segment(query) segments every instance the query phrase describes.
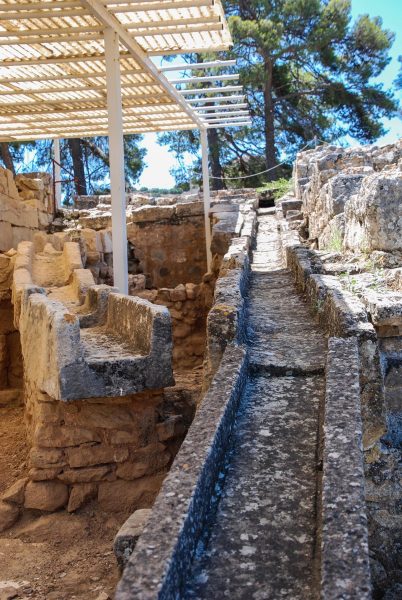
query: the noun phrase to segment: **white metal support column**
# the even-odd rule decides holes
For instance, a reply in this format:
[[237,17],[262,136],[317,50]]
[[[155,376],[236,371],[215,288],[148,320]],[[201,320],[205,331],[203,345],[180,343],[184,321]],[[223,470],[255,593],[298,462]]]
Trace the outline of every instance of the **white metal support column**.
[[206,238],[206,251],[208,272],[210,272],[212,265],[211,242],[211,230],[209,213],[210,209],[210,195],[209,172],[208,143],[207,132],[205,128],[200,129],[202,153],[203,190],[204,202],[205,240]]
[[54,169],[54,175],[55,205],[56,209],[62,208],[61,207],[61,169],[60,140],[56,137],[53,141],[53,147]]
[[110,27],[106,27],[104,32],[107,93],[109,150],[112,215],[113,259],[114,285],[124,294],[128,294],[128,269],[127,246],[126,207],[124,164],[123,126],[122,111],[121,84],[119,57],[119,38],[116,32]]

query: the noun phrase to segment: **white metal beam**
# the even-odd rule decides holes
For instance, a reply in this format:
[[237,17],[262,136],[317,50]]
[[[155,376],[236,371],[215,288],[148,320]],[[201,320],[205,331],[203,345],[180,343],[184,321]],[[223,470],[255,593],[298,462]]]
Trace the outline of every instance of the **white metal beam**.
[[207,133],[204,127],[200,131],[202,154],[203,189],[204,211],[205,237],[206,245],[207,267],[209,273],[212,267],[211,238],[211,229],[209,213],[210,209],[210,194],[209,173],[208,142]]
[[202,63],[182,63],[178,65],[168,65],[170,66],[160,68],[160,72],[184,71],[211,68],[225,68],[231,66],[235,66],[237,61],[235,60],[219,60],[215,61],[211,61]]
[[231,116],[230,114],[226,115],[223,117],[212,117],[207,121],[204,122],[210,124],[216,121],[222,121],[224,120],[228,122],[237,121],[250,120],[251,118],[248,112],[241,116]]
[[112,213],[112,233],[114,285],[124,294],[128,294],[128,267],[127,244],[126,207],[125,190],[124,159],[123,127],[120,79],[119,50],[119,38],[116,32],[111,28],[107,27],[104,32],[105,42],[105,56],[107,80],[108,128],[109,140],[110,174]]
[[201,94],[224,92],[235,92],[244,90],[242,86],[224,86],[222,87],[216,87],[204,88],[185,90],[181,90],[177,92],[182,95]]
[[241,116],[244,117],[249,116],[249,113],[250,114],[248,110],[240,110],[238,111],[229,111],[218,113],[213,113],[209,114],[201,115],[200,116],[205,119],[206,122],[209,122],[215,119],[219,119],[220,120],[223,118],[228,118]]
[[82,0],[82,3],[90,8],[95,17],[104,23],[108,27],[114,29],[119,36],[121,42],[129,51],[138,63],[147,71],[152,74],[173,100],[178,103],[191,118],[198,127],[202,127],[202,123],[197,115],[180,95],[172,86],[164,75],[160,73],[157,67],[150,59],[145,51],[141,47],[131,36],[120,23],[104,6],[99,0]]
[[232,101],[245,100],[245,95],[232,95],[230,96],[212,96],[207,98],[203,98],[187,99],[187,103],[192,105],[197,104],[194,109],[200,108],[204,105],[212,103],[216,103]]
[[253,123],[249,120],[244,120],[246,121],[236,122],[230,122],[226,121],[205,125],[205,129],[219,128],[234,127],[249,126]]
[[189,84],[209,82],[218,81],[231,81],[238,80],[240,75],[239,74],[219,75],[214,76],[196,77],[183,78],[172,80],[170,80],[170,83],[175,85],[182,84]]
[[195,112],[201,116],[205,116],[209,113],[214,113],[218,112],[222,110],[226,110],[241,109],[248,108],[248,103],[236,103],[238,104],[232,103],[234,104],[222,104],[224,105],[219,104],[215,106],[204,106],[195,108]]
[[61,207],[61,167],[60,140],[56,138],[53,141],[53,147],[54,169],[54,179],[55,201],[55,205],[56,209],[62,208]]

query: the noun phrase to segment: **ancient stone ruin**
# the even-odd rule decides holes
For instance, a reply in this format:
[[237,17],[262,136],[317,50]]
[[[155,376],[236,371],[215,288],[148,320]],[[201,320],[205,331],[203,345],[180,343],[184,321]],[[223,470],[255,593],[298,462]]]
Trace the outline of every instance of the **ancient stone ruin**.
[[[129,296],[121,295],[113,286],[113,268],[110,196],[77,197],[74,207],[55,212],[51,178],[37,173],[16,176],[0,168],[0,493],[0,552],[6,557],[2,573],[11,597],[107,599],[116,593],[116,600],[170,598],[255,598],[395,599],[400,597],[400,491],[397,466],[400,455],[402,378],[402,144],[344,149],[325,145],[298,155],[294,168],[293,191],[267,209],[253,190],[229,190],[213,194],[210,216],[213,264],[207,272],[203,204],[198,193],[156,198],[141,194],[127,194]],[[11,557],[19,551],[25,559],[23,569]]]

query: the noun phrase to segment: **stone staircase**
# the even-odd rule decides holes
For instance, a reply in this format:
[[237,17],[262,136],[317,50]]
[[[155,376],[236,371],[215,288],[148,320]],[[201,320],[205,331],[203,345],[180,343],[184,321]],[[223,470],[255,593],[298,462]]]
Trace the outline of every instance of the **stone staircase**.
[[268,210],[260,211],[256,248],[253,256],[251,280],[248,302],[248,343],[251,374],[243,392],[224,486],[215,522],[205,546],[194,566],[191,582],[185,594],[186,598],[274,599],[278,598],[311,599],[318,597],[318,568],[317,506],[320,481],[320,415],[325,389],[323,373],[326,359],[326,339],[315,323],[306,305],[295,290],[291,276],[283,266],[276,216]]
[[83,267],[78,243],[66,241],[58,251],[50,242],[38,250],[33,242],[21,242],[18,247],[13,280],[14,321],[20,332],[26,376],[37,388],[57,400],[71,400],[83,398],[125,396],[148,389],[162,388],[174,384],[172,372],[172,335],[169,311],[164,306],[156,306],[143,299],[119,294],[117,289],[104,285],[96,285],[90,270]]

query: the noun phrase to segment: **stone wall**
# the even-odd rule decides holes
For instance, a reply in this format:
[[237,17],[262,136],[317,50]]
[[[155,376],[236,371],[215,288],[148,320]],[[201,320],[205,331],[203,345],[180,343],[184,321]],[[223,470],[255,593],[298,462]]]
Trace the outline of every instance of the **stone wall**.
[[10,170],[0,167],[0,251],[6,252],[11,248],[16,248],[20,241],[32,240],[36,230],[46,228],[53,219],[53,193],[51,176],[45,173],[32,173],[16,175],[15,181]]
[[202,364],[205,352],[207,315],[212,305],[215,281],[211,274],[206,274],[201,284],[188,283],[179,285],[174,288],[161,288],[157,290],[134,290],[130,293],[147,299],[156,304],[166,306],[169,310],[172,319],[173,337],[174,344],[173,351],[173,364],[176,369],[188,369]]
[[72,512],[91,499],[97,499],[102,509],[110,511],[127,511],[151,506],[172,458],[168,443],[184,433],[179,416],[166,415],[163,390],[148,391],[126,397],[108,398],[96,398],[65,403],[53,399],[27,383],[25,391],[27,429],[31,444],[28,479],[19,483],[25,490],[24,500],[18,497],[18,503],[26,508],[51,511],[66,507]]
[[[206,256],[203,204],[191,202],[170,206],[127,207],[127,236],[129,244],[129,272],[133,274],[141,273],[145,275],[148,287],[167,287],[172,288],[183,283],[199,283],[207,269]],[[66,223],[73,239],[81,240],[82,249],[86,256],[86,262],[96,278],[110,279],[112,275],[111,214],[110,209],[106,211],[99,209],[80,211],[77,220],[72,219]]]
[[343,243],[344,248],[355,251],[402,251],[401,227],[402,167],[402,140],[394,144],[382,147],[370,146],[347,149],[328,145],[300,153],[297,157],[294,168],[294,182],[296,199],[302,201],[302,208],[308,227],[310,240],[316,240],[319,249]]

